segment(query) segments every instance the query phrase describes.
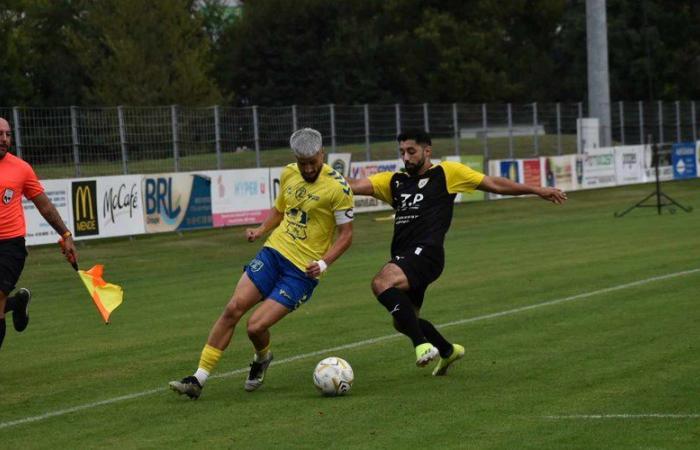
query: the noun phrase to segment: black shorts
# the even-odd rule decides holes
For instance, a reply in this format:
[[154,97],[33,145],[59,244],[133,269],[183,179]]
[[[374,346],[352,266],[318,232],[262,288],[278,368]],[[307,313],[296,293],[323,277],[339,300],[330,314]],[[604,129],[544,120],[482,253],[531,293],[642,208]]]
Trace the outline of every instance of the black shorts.
[[25,245],[25,239],[22,237],[0,240],[0,289],[5,295],[9,295],[13,291],[18,280],[23,270],[27,253]]
[[419,309],[422,305],[425,293],[429,285],[437,279],[441,274],[444,268],[444,249],[441,247],[424,246],[418,245],[394,254],[390,262],[400,267],[406,276],[410,286],[408,294],[414,305]]

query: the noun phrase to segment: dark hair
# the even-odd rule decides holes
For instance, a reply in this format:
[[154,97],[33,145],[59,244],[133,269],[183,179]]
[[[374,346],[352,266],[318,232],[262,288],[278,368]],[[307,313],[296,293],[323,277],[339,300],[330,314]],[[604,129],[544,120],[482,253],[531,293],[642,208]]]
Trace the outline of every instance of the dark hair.
[[425,131],[418,129],[411,129],[400,133],[397,137],[397,140],[399,143],[407,140],[414,140],[420,145],[432,145],[431,138],[429,134]]

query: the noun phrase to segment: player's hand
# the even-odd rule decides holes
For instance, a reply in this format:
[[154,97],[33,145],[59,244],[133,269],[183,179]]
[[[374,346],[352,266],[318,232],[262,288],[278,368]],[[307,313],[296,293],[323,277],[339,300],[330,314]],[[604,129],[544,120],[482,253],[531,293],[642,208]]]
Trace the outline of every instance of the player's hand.
[[568,199],[567,194],[563,191],[559,189],[550,187],[546,187],[544,188],[540,188],[540,192],[537,193],[542,199],[550,201],[556,204],[562,204]]
[[77,251],[74,242],[71,236],[64,238],[60,238],[59,243],[62,253],[65,257],[68,262],[72,265],[75,270],[78,270],[77,261]]
[[313,278],[318,278],[322,272],[326,270],[328,266],[322,259],[317,261],[313,261],[307,265],[306,270],[306,276]]
[[259,238],[263,233],[259,227],[255,228],[250,228],[246,229],[246,238],[249,242],[253,242]]

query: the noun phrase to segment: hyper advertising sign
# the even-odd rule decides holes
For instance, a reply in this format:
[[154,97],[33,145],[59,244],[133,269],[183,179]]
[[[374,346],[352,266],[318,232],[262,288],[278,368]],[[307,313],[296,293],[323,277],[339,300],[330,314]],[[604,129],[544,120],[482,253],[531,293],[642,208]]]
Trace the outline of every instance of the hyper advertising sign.
[[218,227],[248,224],[261,223],[267,215],[271,206],[270,195],[270,172],[269,168],[256,169],[229,170],[209,172],[212,177],[211,193],[213,226]]

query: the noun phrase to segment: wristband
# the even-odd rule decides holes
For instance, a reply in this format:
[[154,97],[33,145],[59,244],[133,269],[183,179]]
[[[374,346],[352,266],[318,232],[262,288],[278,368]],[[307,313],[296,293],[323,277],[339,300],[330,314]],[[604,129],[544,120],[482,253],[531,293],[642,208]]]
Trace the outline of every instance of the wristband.
[[328,266],[326,262],[325,261],[321,259],[321,260],[316,261],[320,269],[321,274],[322,273],[327,270]]
[[61,235],[61,237],[64,239],[68,239],[66,238],[72,237],[72,233],[68,230]]

